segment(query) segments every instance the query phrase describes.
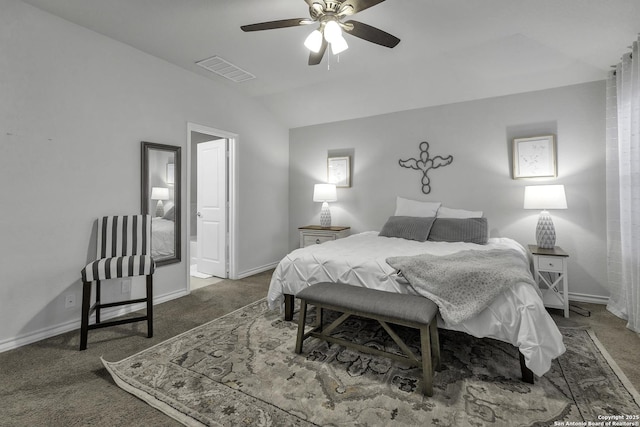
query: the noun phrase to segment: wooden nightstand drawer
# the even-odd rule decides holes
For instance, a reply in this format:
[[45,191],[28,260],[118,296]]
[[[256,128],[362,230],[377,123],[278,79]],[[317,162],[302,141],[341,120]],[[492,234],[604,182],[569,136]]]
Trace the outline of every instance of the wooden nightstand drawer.
[[350,227],[339,226],[329,227],[314,226],[310,225],[311,226],[299,227],[299,235],[300,247],[304,247],[311,246],[342,238],[349,236]]
[[537,256],[538,266],[538,270],[542,271],[553,272],[557,272],[562,273],[564,269],[564,261],[561,257],[547,256]]
[[335,240],[335,236],[312,235],[306,234],[303,237],[303,247],[310,246],[316,244],[320,244],[328,241]]

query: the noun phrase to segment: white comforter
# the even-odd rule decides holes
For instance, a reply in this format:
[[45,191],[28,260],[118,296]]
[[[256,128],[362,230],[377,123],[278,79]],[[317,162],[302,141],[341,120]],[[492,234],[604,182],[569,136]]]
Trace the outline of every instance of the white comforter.
[[[409,294],[417,294],[406,281],[396,275],[394,269],[386,263],[386,257],[427,253],[437,255],[452,254],[463,250],[516,249],[526,258],[528,254],[521,245],[509,238],[492,238],[486,246],[468,243],[419,242],[396,238],[379,237],[377,232],[365,232],[345,238],[295,250],[286,256],[278,265],[272,277],[268,294],[268,302],[271,309],[282,308],[285,293],[295,295],[307,286],[322,282],[331,282]],[[552,360],[565,352],[561,333],[543,305],[538,288],[522,282],[510,288],[496,298],[488,307],[475,317],[454,326],[448,325],[439,317],[439,327],[465,332],[476,337],[489,337],[510,343],[519,348],[525,359],[526,366],[540,377],[549,370]]]
[[152,220],[152,235],[151,233],[152,240],[151,244],[152,256],[155,258],[159,258],[175,255],[175,245],[174,234],[175,222],[159,217],[154,217]]

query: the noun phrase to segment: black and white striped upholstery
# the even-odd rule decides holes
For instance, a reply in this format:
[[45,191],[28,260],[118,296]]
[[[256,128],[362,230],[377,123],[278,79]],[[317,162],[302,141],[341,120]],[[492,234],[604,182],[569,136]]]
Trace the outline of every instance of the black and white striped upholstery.
[[[97,259],[86,266],[81,272],[83,284],[83,294],[80,350],[87,349],[88,330],[93,329],[141,321],[147,321],[148,337],[153,337],[152,318],[152,276],[155,270],[155,263],[151,255],[151,215],[129,215],[127,216],[107,216],[98,219],[97,246]],[[101,303],[101,280],[131,277],[136,276],[146,276],[146,298],[106,303]],[[103,308],[145,302],[147,307],[146,315],[137,317],[105,322],[100,322],[100,310]],[[92,282],[96,282],[96,297],[95,304],[91,306]],[[89,316],[95,311],[95,324],[89,325]]]
[[131,215],[129,216],[119,216],[103,217],[98,220],[97,253],[97,260],[87,265],[81,272],[83,281],[88,282],[99,280],[154,274],[155,263],[151,257],[151,219],[149,215]]

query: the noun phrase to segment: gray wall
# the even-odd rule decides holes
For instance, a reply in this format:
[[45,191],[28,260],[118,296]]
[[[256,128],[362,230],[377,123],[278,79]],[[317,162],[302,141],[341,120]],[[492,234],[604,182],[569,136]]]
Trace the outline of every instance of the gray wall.
[[[96,253],[90,235],[97,216],[140,212],[140,141],[182,146],[182,170],[186,171],[187,121],[238,134],[239,191],[238,206],[238,272],[241,276],[272,265],[287,253],[286,235],[288,230],[288,131],[263,107],[218,82],[193,74],[149,55],[58,18],[16,0],[1,0],[0,25],[0,204],[0,351],[79,326],[81,293],[80,270]],[[160,267],[154,276],[155,295],[160,302],[184,294],[189,263],[185,258],[188,234],[183,220],[182,263]],[[64,309],[64,297],[75,292],[77,304],[75,308]],[[183,215],[187,215],[186,178],[183,172]],[[134,280],[133,286],[137,293],[142,282]]]
[[[569,275],[570,291],[574,299],[601,300],[608,295],[606,287],[605,178],[605,88],[604,81],[549,90],[395,113],[361,119],[294,129],[290,130],[290,212],[289,249],[298,246],[297,227],[319,222],[320,204],[312,202],[313,184],[326,181],[327,153],[352,152],[352,188],[338,189],[338,201],[331,204],[333,225],[351,225],[353,233],[380,229],[388,217],[394,213],[396,196],[422,200],[440,201],[448,207],[485,211],[492,237],[510,237],[523,244],[535,243],[535,228],[539,211],[523,210],[524,185],[530,184],[557,183],[566,186],[568,210],[551,211],[556,227],[558,244],[570,253]],[[557,134],[558,160],[558,178],[542,180],[512,180],[511,175],[512,138],[549,134]],[[428,196],[421,193],[420,172],[399,167],[397,160],[418,157],[420,141],[429,141],[431,155],[454,156],[452,165],[430,171],[432,190]]]

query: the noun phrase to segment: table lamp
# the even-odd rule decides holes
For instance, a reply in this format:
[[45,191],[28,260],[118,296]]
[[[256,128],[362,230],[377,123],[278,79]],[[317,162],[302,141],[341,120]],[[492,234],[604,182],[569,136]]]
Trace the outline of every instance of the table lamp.
[[164,214],[163,200],[169,200],[169,189],[165,187],[152,187],[151,196],[150,198],[153,200],[158,200],[156,208],[155,217],[162,217]]
[[320,225],[323,227],[331,227],[331,216],[329,207],[328,202],[332,202],[337,201],[337,193],[335,184],[314,184],[313,202],[322,202],[322,207],[320,215]]
[[564,185],[539,185],[535,186],[525,186],[524,199],[524,209],[542,209],[538,221],[536,229],[536,241],[538,247],[547,249],[554,248],[556,240],[556,234],[554,225],[550,215],[547,209],[567,209],[567,205],[565,193]]

